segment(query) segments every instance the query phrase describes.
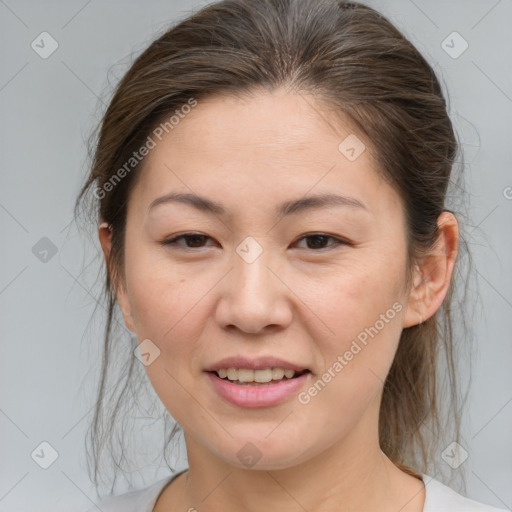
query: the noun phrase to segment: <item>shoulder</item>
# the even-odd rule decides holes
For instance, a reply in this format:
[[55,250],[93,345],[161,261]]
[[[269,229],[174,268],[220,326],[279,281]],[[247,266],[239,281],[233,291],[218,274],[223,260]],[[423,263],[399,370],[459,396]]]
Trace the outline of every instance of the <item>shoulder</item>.
[[99,509],[103,512],[152,512],[154,506],[160,493],[169,482],[185,470],[160,480],[142,489],[127,492],[117,496],[108,497],[99,502],[96,507],[95,505],[84,512],[98,512]]
[[509,509],[497,508],[468,498],[458,493],[449,487],[437,480],[423,473],[423,481],[425,485],[425,503],[423,512],[511,512]]

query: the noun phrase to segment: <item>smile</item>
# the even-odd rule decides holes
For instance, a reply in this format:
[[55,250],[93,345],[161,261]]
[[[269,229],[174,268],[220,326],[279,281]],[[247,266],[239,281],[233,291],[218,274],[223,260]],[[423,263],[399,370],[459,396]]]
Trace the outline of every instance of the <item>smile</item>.
[[306,381],[312,373],[308,369],[300,372],[278,368],[254,370],[229,368],[206,372],[214,391],[223,399],[234,405],[247,408],[270,407],[281,403],[304,387]]

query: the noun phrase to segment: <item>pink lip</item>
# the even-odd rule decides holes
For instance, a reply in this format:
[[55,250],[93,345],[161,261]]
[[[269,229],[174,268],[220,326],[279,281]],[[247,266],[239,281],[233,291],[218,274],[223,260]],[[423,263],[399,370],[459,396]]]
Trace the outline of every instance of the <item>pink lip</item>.
[[276,357],[270,356],[262,356],[252,359],[247,358],[243,356],[235,356],[231,357],[225,358],[206,368],[205,371],[217,371],[222,368],[226,369],[229,368],[238,368],[258,370],[260,369],[275,368],[291,369],[299,372],[308,369],[307,367],[298,365]]
[[264,385],[244,385],[234,384],[225,379],[221,379],[214,371],[207,374],[215,390],[222,398],[231,403],[238,406],[248,408],[268,407],[276,405],[284,401],[291,395],[297,392],[305,383],[311,374],[307,372],[295,378],[278,381]]

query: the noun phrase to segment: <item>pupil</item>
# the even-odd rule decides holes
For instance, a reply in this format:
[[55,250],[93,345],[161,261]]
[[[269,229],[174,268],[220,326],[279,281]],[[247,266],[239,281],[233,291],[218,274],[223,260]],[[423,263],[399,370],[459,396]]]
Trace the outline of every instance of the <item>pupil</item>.
[[[192,247],[196,247],[196,245],[194,245],[194,240],[197,242],[198,239],[204,239],[204,235],[189,235],[187,238],[189,243],[192,238]],[[199,240],[199,245],[200,247],[201,243]],[[187,244],[190,246],[190,243]]]
[[[318,242],[320,238],[320,244],[321,246],[325,245],[321,242],[325,242],[325,241],[327,237],[326,237],[322,235],[310,235],[312,236],[308,237],[311,241],[311,239],[316,240],[316,242]],[[309,248],[313,248],[309,246],[312,245],[308,243]],[[319,248],[317,247],[312,247],[315,248]],[[315,243],[312,244],[315,245]]]

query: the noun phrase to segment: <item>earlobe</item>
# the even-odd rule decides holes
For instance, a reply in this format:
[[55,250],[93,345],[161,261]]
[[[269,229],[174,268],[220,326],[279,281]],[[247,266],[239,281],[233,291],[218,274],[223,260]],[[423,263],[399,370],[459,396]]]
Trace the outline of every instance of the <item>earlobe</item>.
[[423,258],[422,263],[415,266],[415,273],[406,312],[403,318],[403,328],[408,327],[421,323],[434,315],[441,305],[449,289],[458,252],[459,238],[458,223],[455,216],[451,212],[443,211],[438,219],[439,230],[437,243],[430,253]]
[[410,291],[405,313],[403,317],[403,328],[405,328],[420,324],[427,318],[425,315],[425,290],[426,292],[425,280],[422,269],[417,263],[414,269],[413,283]]
[[111,268],[110,255],[112,239],[112,226],[105,221],[98,226],[98,235],[102,249],[109,274],[111,278],[110,280],[111,284],[114,288],[115,293],[122,312],[125,324],[130,331],[135,332],[128,295],[126,292],[125,287],[114,277],[114,273]]
[[105,258],[107,262],[109,257],[111,245],[111,238],[112,230],[110,226],[107,222],[104,222],[99,225],[98,230],[98,235],[100,242]]

